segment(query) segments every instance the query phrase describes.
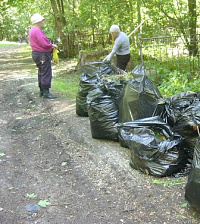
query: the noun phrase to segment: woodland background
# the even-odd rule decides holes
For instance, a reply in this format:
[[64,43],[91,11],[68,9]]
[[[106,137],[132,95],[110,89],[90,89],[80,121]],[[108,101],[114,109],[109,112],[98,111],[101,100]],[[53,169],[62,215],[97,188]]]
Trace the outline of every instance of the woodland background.
[[[199,6],[199,0],[122,0],[113,0],[111,1],[103,0],[18,0],[4,0],[0,2],[0,40],[14,41],[18,41],[18,35],[22,34],[23,40],[31,27],[30,18],[34,13],[39,12],[45,17],[45,26],[44,31],[48,38],[55,42],[60,39],[59,45],[61,52],[60,56],[66,58],[77,58],[81,51],[93,52],[95,51],[99,52],[112,49],[112,41],[109,33],[109,29],[112,24],[118,24],[125,33],[130,34],[139,24],[144,23],[130,36],[131,48],[131,54],[133,63],[132,68],[143,60],[145,64],[157,85],[160,86],[162,93],[173,93],[188,90],[198,90],[200,84],[198,77],[200,72],[199,49],[199,15],[200,11]],[[141,50],[143,58],[141,60]],[[169,83],[170,79],[173,82]]]
[[[114,0],[110,1],[104,0],[16,0],[3,0],[0,4],[1,13],[0,18],[0,40],[17,40],[20,32],[23,36],[31,26],[30,21],[31,15],[37,12],[41,13],[46,19],[46,26],[45,30],[48,37],[52,39],[60,38],[63,46],[65,56],[69,57],[77,54],[78,50],[82,49],[90,44],[90,47],[105,47],[105,43],[109,43],[109,27],[113,24],[118,24],[123,31],[128,34],[139,24],[145,20],[143,24],[131,38],[132,43],[135,43],[135,39],[139,31],[144,37],[155,36],[164,36],[182,34],[185,39],[185,43],[190,51],[194,50],[195,46],[195,36],[198,32],[199,19],[199,0],[155,0],[151,1],[145,0]],[[192,53],[196,54],[197,49]]]

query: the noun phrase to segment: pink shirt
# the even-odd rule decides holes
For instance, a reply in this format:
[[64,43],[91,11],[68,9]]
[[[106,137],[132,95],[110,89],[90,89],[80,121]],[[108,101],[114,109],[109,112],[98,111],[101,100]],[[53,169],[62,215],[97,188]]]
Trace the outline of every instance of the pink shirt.
[[37,27],[34,26],[30,29],[29,34],[29,38],[31,47],[33,51],[46,52],[51,52],[52,47],[52,43],[50,43],[50,42],[43,32]]

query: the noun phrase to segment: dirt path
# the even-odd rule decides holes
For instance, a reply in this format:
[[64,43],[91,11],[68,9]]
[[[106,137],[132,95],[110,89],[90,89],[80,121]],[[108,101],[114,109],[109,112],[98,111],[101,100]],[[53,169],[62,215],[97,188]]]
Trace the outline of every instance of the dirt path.
[[[120,147],[119,143],[108,141],[91,139],[89,119],[76,116],[75,110],[75,100],[68,100],[58,93],[58,99],[53,101],[43,99],[38,96],[37,79],[35,66],[30,58],[20,56],[21,46],[1,48],[0,56],[0,89],[1,97],[0,138],[1,142],[0,147],[0,224],[72,224],[108,224],[124,224],[153,223],[157,224],[200,223],[195,211],[188,207],[184,208],[180,207],[185,203],[184,196],[184,189],[187,177],[181,178],[183,184],[172,186],[157,185],[153,184],[154,177],[143,174],[129,167],[130,153],[128,149]],[[36,207],[37,211],[30,211],[30,205],[35,205],[40,201],[48,200],[51,204],[44,207]],[[161,179],[170,182],[173,178],[163,178]]]

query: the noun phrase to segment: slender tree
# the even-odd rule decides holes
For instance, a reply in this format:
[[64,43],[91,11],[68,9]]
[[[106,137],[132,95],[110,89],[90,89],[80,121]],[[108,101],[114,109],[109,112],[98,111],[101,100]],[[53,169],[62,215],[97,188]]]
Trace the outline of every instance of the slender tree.
[[196,56],[198,51],[198,47],[196,35],[197,22],[196,7],[196,0],[188,0],[188,10],[189,24],[189,28],[190,42],[188,46],[188,48],[190,55],[195,56]]
[[63,53],[65,57],[69,57],[70,55],[70,50],[68,38],[67,33],[64,31],[67,24],[66,22],[65,15],[64,5],[63,0],[51,0],[51,5],[53,10],[55,22],[56,33],[57,35],[61,40],[63,49]]

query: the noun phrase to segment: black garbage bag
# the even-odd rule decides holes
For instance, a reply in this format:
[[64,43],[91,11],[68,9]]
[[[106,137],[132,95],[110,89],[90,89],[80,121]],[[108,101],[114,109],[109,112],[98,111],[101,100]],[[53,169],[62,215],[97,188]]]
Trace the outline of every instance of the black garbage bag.
[[189,92],[185,92],[179,93],[167,99],[166,101],[164,119],[170,126],[184,138],[187,145],[188,151],[188,156],[192,159],[196,142],[196,138],[198,137],[197,126],[200,126],[200,99],[199,94],[194,92],[188,91]]
[[96,67],[92,66],[86,65],[82,67],[82,75],[80,76],[79,87],[78,92],[76,98],[76,114],[80,116],[88,116],[86,100],[89,90],[99,82],[100,82],[101,78],[101,74],[99,70]]
[[126,73],[122,70],[113,65],[110,64],[112,63],[104,62],[89,62],[91,63],[87,63],[82,67],[82,71],[87,73],[91,73],[91,70],[93,73],[93,69],[94,70],[98,71],[101,75],[108,75],[110,76],[118,74],[122,74]]
[[159,177],[170,176],[179,172],[188,162],[187,158],[187,154],[184,149],[184,141],[180,135],[173,132],[172,128],[162,120],[158,115],[154,117],[146,118],[130,122],[126,122],[118,125],[119,132],[121,133],[121,137],[131,150],[131,161],[130,163],[132,167],[141,171],[147,174],[153,175]]
[[125,87],[126,83],[127,82],[123,81],[122,82],[118,80],[114,81],[104,81],[103,84],[105,85],[106,93],[112,97],[114,100],[115,98],[116,103],[119,104],[119,100],[123,91],[124,87]]
[[78,92],[76,98],[76,114],[79,116],[88,116],[87,105],[86,100],[88,93],[97,83],[101,82],[103,74],[104,75],[110,76],[118,74],[124,74],[125,72],[114,66],[110,64],[102,62],[90,62],[92,63],[85,64],[81,69],[82,75],[80,76],[79,87]]
[[120,99],[119,112],[119,122],[126,122],[153,116],[160,115],[163,113],[164,106],[165,102],[162,97],[158,89],[149,79],[145,74],[143,66],[138,66],[132,71],[133,78],[129,80],[122,94]]
[[197,93],[192,91],[188,91],[186,92],[182,92],[174,95],[166,99],[166,102],[165,107],[166,111],[163,117],[166,122],[171,126],[173,127],[175,123],[179,120],[183,113],[187,112],[189,108],[195,104],[196,104],[196,101],[199,101],[199,97]]
[[87,117],[88,117],[88,114],[86,100],[86,96],[82,96],[81,92],[78,92],[76,96],[76,113],[78,116]]
[[188,181],[186,185],[185,192],[185,198],[192,206],[197,208],[200,209],[200,137],[198,137],[196,141],[196,144],[194,150],[194,155],[193,159],[192,168],[188,177]]
[[90,121],[90,125],[91,129],[92,137],[98,139],[107,139],[111,140],[118,141],[118,132],[117,128],[118,120],[118,107],[116,101],[117,100],[110,95],[109,95],[107,91],[106,86],[102,84],[102,86],[97,87],[90,91],[87,97],[88,112]]

